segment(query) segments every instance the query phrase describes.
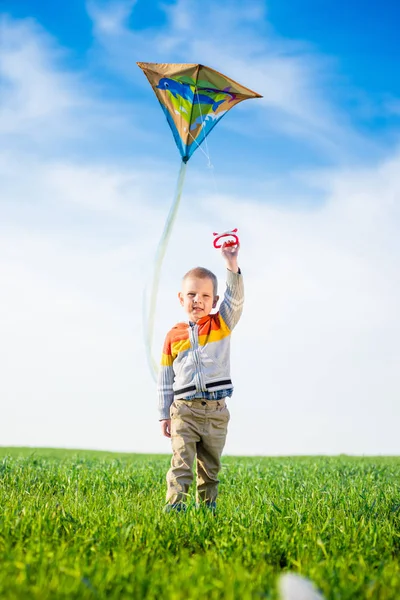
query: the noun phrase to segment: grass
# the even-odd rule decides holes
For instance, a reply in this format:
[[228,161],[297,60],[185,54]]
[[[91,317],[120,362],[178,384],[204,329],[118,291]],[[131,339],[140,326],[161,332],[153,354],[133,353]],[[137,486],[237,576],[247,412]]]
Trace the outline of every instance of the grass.
[[400,458],[305,457],[287,458],[224,458],[217,515],[190,507],[186,514],[164,514],[165,475],[170,457],[59,450],[0,448],[0,598],[47,599],[51,598],[180,600],[221,599],[275,599],[277,574],[291,570],[311,578],[329,600],[355,599],[398,600],[400,595]]

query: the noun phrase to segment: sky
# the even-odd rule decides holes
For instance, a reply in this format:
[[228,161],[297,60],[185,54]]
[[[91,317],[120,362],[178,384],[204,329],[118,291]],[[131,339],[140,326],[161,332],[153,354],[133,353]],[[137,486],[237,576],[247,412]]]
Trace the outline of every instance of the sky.
[[198,150],[189,161],[181,207],[162,270],[155,326],[154,355],[158,357],[166,331],[185,316],[177,300],[182,275],[192,266],[203,265],[218,274],[220,295],[224,290],[225,266],[212,244],[212,233],[238,227],[241,241],[240,264],[245,281],[246,299],[244,314],[232,337],[232,376],[236,390],[229,404],[231,414],[226,455],[356,454],[400,454],[400,382],[400,44],[398,40],[399,5],[395,2],[340,4],[331,0],[210,1],[170,0],[71,1],[57,4],[33,0],[3,0],[0,12],[0,446],[90,448],[132,452],[169,453],[169,441],[160,434],[155,386],[147,365],[144,348],[143,291],[152,274],[155,252],[174,193],[180,158],[163,113],[137,62],[199,62],[218,70],[264,96],[235,106],[208,137],[209,160]]

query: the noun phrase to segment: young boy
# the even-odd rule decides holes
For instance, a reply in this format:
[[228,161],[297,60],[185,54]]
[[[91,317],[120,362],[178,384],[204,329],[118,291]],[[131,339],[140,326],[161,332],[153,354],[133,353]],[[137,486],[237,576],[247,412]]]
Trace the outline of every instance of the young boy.
[[220,458],[225,444],[229,414],[225,399],[232,395],[233,387],[230,375],[230,334],[241,316],[244,298],[242,277],[237,261],[239,246],[225,246],[221,250],[227,266],[227,285],[224,299],[217,313],[211,314],[212,309],[216,308],[218,301],[216,276],[212,272],[200,267],[191,270],[183,277],[182,290],[177,296],[189,319],[185,322],[179,323],[167,334],[164,345],[158,382],[159,409],[162,433],[171,439],[173,455],[170,469],[167,474],[167,510],[184,510],[189,487],[193,479],[193,464],[196,457],[197,475],[197,501],[215,510],[218,490],[218,476],[221,466]]

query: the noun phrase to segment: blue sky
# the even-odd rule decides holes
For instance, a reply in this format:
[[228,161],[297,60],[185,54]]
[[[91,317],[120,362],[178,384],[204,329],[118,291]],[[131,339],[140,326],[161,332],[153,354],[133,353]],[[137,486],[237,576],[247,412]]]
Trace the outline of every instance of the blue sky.
[[397,2],[391,0],[367,5],[360,2],[353,2],[345,5],[331,0],[322,3],[318,0],[306,1],[295,0],[285,3],[275,0],[268,3],[268,14],[277,32],[284,37],[307,40],[316,50],[334,58],[338,65],[341,73],[347,78],[350,84],[371,93],[399,95],[400,83],[396,75],[400,52],[397,26],[400,16],[400,8]]
[[[155,349],[159,348],[167,328],[182,317],[176,300],[181,274],[197,263],[215,270],[223,287],[224,269],[210,242],[212,232],[238,227],[242,241],[242,266],[246,276],[246,310],[236,335],[232,359],[236,389],[231,409],[233,416],[227,451],[232,454],[351,453],[398,453],[399,375],[400,233],[400,82],[397,2],[341,5],[332,1],[203,1],[184,0],[155,2],[125,0],[54,3],[4,0],[1,7],[0,86],[0,273],[4,291],[0,298],[0,358],[7,369],[0,390],[8,411],[0,426],[4,444],[106,448],[124,450],[168,452],[168,444],[159,436],[154,388],[143,353],[142,291],[152,269],[154,253],[173,194],[180,157],[161,109],[136,62],[203,62],[262,94],[264,99],[241,103],[224,118],[208,137],[212,170],[200,151],[190,160],[181,209],[164,264],[157,315]],[[255,374],[264,373],[260,393]]]
[[[329,118],[339,123],[348,134],[346,162],[379,156],[388,146],[397,144],[400,121],[398,106],[400,83],[398,63],[400,52],[396,28],[400,15],[400,9],[395,2],[386,2],[382,5],[360,6],[356,3],[345,7],[330,0],[326,2],[292,0],[288,2],[254,2],[247,5],[250,16],[247,23],[239,19],[231,25],[237,35],[237,47],[230,50],[232,56],[241,58],[241,34],[256,32],[257,45],[244,54],[246,60],[263,47],[276,56],[299,62],[298,69],[308,69],[309,85],[315,84],[316,96],[323,96],[323,109],[329,111]],[[194,57],[191,47],[182,43],[161,52],[150,43],[154,35],[162,39],[171,29],[171,10],[179,11],[172,2],[84,2],[76,0],[58,5],[36,1],[19,0],[19,3],[4,1],[2,10],[17,19],[34,19],[56,42],[63,50],[59,65],[74,71],[85,70],[92,84],[102,87],[98,91],[103,99],[118,98],[128,111],[130,103],[145,104],[147,127],[154,130],[163,118],[156,102],[151,103],[149,91],[135,65],[137,59],[172,62],[201,60],[201,56]],[[257,123],[258,109],[246,106],[213,134],[212,155],[213,163],[224,149],[227,135],[230,147],[247,145],[251,156],[248,167],[258,169],[261,163],[272,170],[302,167],[308,164],[330,164],[341,159],[342,153],[315,143],[311,135],[288,135],[284,127],[274,127],[276,105],[274,101],[270,107],[270,123],[264,123],[260,132],[238,138],[236,134],[249,128],[248,111],[252,111],[253,126]],[[121,15],[122,35],[126,38],[125,51],[117,52],[115,42],[121,32],[101,30],[101,15]],[[196,3],[187,3],[192,7],[193,19],[190,34],[192,46],[204,38],[204,25]],[[160,128],[160,144],[154,153],[162,158],[173,150],[168,140],[169,132],[165,126]],[[223,26],[220,41],[217,34],[212,37],[214,62],[223,71],[223,58],[218,58],[219,50],[225,47]],[[217,33],[220,25],[215,22],[226,20],[226,13],[230,13],[229,2],[223,2],[212,21]],[[231,158],[238,167],[242,158],[242,151],[231,152]],[[133,150],[128,141],[122,141],[124,157]],[[119,154],[120,140],[110,148],[113,155]],[[240,13],[240,2],[232,5]],[[252,79],[253,84],[257,89],[257,78]],[[224,161],[217,166],[224,171]],[[310,105],[310,114],[316,110]]]

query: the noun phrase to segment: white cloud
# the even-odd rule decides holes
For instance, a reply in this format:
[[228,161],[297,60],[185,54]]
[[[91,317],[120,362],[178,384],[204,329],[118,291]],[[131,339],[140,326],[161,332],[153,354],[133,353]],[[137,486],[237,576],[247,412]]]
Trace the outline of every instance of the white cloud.
[[111,3],[105,2],[94,2],[89,0],[87,3],[87,9],[89,14],[95,23],[98,30],[107,34],[118,34],[125,25],[137,0],[124,0]]
[[77,78],[57,67],[57,63],[62,61],[62,53],[53,41],[41,29],[34,21],[15,21],[4,15],[0,17],[0,25],[2,34],[0,64],[0,79],[2,86],[2,110],[0,116],[0,130],[2,134],[28,131],[32,124],[37,128],[45,123],[54,127],[61,115],[65,115],[78,106],[86,103],[84,97],[71,92],[71,87],[78,85]]
[[114,157],[119,157],[124,150],[150,137],[138,114],[132,111],[132,103],[118,97],[109,100],[107,87],[103,81],[95,78],[85,68],[80,71],[68,67],[71,57],[67,50],[60,48],[56,41],[34,19],[18,20],[0,14],[1,43],[0,54],[0,84],[2,108],[0,118],[1,147],[6,148],[8,153],[15,149],[19,152],[23,149],[31,154],[44,153],[51,157],[71,155],[106,155],[108,147],[113,146]]

